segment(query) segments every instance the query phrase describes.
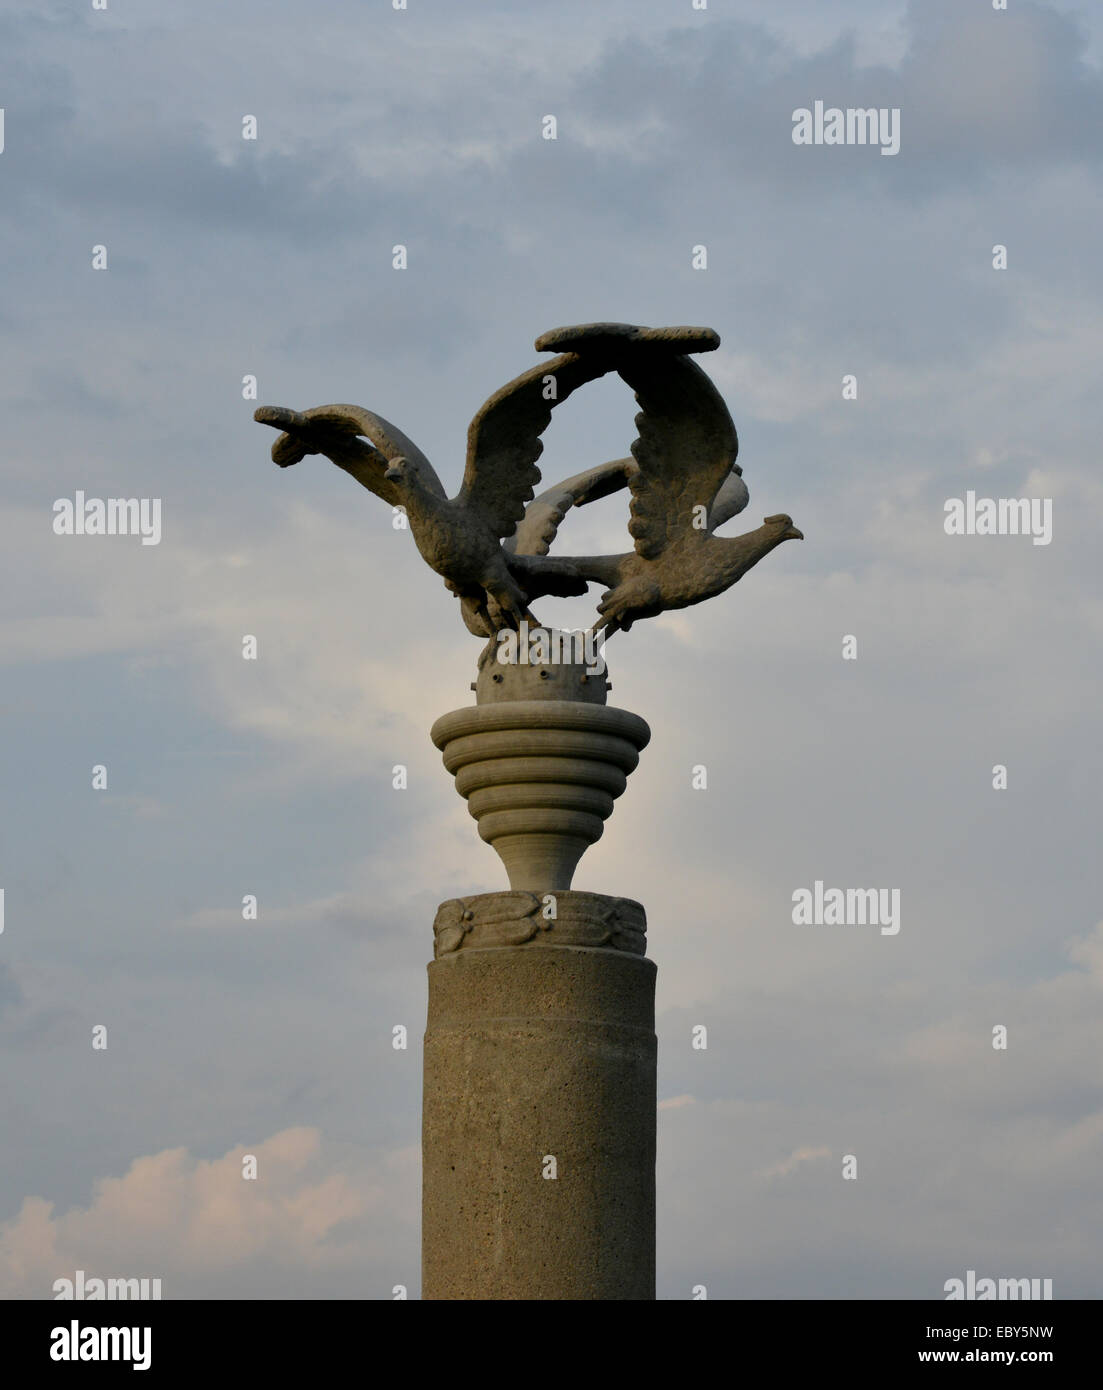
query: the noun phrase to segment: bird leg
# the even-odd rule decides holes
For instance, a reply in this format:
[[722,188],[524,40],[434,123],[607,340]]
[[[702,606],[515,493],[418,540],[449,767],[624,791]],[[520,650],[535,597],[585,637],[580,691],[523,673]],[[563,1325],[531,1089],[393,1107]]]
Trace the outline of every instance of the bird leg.
[[484,583],[487,599],[487,611],[493,633],[504,628],[519,629],[521,621],[526,621],[532,626],[540,626],[539,621],[529,608],[525,594],[506,570],[505,579],[496,578]]
[[562,597],[584,595],[588,588],[588,581],[571,561],[567,558],[514,554],[507,551],[504,554],[507,567],[512,575],[521,584],[529,600],[549,594]]
[[614,589],[606,591],[598,605],[598,611],[602,616],[600,625],[610,633],[616,630],[629,631],[634,621],[658,615],[663,609],[662,592],[658,584],[645,576],[638,576],[622,582]]
[[611,616],[604,616],[597,621],[590,630],[590,636],[596,638],[598,633],[604,631],[603,644],[618,631],[627,629],[622,627],[618,620]]

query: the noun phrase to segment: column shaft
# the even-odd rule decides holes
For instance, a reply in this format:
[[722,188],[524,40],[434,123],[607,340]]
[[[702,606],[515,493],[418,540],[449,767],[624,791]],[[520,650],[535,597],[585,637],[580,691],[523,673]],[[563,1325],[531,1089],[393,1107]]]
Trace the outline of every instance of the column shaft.
[[423,1136],[423,1299],[654,1299],[656,1044],[654,1025],[655,965],[645,957],[614,949],[528,944],[456,951],[430,963],[428,1028],[425,1036]]

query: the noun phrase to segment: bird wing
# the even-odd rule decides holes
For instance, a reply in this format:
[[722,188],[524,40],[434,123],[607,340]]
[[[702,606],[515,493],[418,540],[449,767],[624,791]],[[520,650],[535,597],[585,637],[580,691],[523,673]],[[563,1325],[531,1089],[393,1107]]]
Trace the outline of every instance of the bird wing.
[[745,509],[749,502],[749,491],[741,475],[741,470],[735,465],[719,489],[708,514],[708,532],[714,532],[733,516]]
[[389,504],[396,505],[404,499],[401,489],[383,476],[390,462],[400,456],[418,462],[427,485],[440,496],[444,496],[444,489],[430,463],[414,443],[397,427],[365,408],[347,404],[332,404],[297,412],[278,407],[259,407],[254,417],[257,421],[285,431],[271,448],[274,461],[285,467],[298,462],[307,452],[320,452]]
[[647,344],[653,348],[680,354],[701,353],[716,350],[720,344],[719,334],[709,328],[684,326],[657,328],[622,323],[602,322],[558,328],[542,334],[534,344],[539,351],[580,352],[602,349],[618,351],[626,346]]
[[[576,388],[612,370],[613,360],[604,350],[580,355],[567,352],[529,370],[494,393],[479,410],[469,427],[465,473],[457,502],[480,513],[499,538],[512,535],[533,496],[533,485],[541,479],[536,463],[544,447],[540,437],[549,424],[553,408],[567,398]],[[547,399],[548,378],[555,379],[555,399]]]
[[628,530],[635,540],[635,550],[642,558],[656,558],[676,536],[698,529],[703,537],[708,531],[694,526],[694,507],[704,506],[706,517],[735,460],[738,448],[735,426],[720,393],[705,372],[690,357],[653,352],[643,345],[624,354],[616,369],[634,390],[641,409],[635,422],[640,434],[630,449],[639,467],[630,474],[631,514]]
[[567,512],[574,506],[581,506],[609,495],[626,485],[628,472],[637,466],[632,458],[623,458],[599,465],[561,481],[539,495],[525,510],[524,515],[513,534],[504,544],[505,550],[518,555],[546,555]]

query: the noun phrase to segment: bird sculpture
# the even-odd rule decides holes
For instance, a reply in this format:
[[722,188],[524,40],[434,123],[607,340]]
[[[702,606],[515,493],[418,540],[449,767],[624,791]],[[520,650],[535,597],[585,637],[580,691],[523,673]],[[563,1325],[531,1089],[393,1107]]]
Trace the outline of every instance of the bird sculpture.
[[[624,336],[617,354],[617,373],[634,391],[642,412],[635,417],[639,436],[632,446],[632,457],[602,466],[588,486],[585,474],[536,499],[519,528],[520,546],[547,549],[567,508],[615,490],[617,476],[626,480],[631,496],[629,531],[635,541],[635,550],[617,555],[570,557],[568,562],[580,575],[605,585],[593,632],[627,631],[640,619],[700,602],[728,589],[783,540],[804,538],[786,513],[767,517],[762,526],[739,537],[717,537],[716,529],[745,506],[748,495],[736,460],[739,439],[724,401],[706,373],[685,352],[671,352],[665,343]],[[589,349],[606,353],[614,324],[553,332],[537,340],[537,347],[568,347],[584,356]]]
[[504,551],[500,540],[512,534],[541,475],[536,465],[553,408],[581,385],[610,371],[613,361],[599,349],[583,356],[567,353],[534,368],[507,384],[487,400],[470,424],[464,478],[458,495],[450,500],[429,460],[404,433],[375,413],[353,405],[328,405],[301,412],[266,405],[255,410],[255,420],[283,431],[272,447],[272,459],[282,467],[292,466],[309,454],[322,453],[387,503],[404,508],[418,551],[460,599],[465,623],[474,634],[493,637],[501,628],[516,628],[522,619],[538,623],[528,605],[541,594],[584,595],[588,584],[564,561]]
[[[512,554],[541,556],[547,554],[568,511],[608,496],[628,485],[630,476],[639,467],[632,456],[593,467],[558,483],[536,497],[526,510],[514,533],[503,545]],[[718,492],[708,513],[709,530],[714,531],[747,506],[749,494],[739,465],[733,463],[731,471]]]
[[[652,328],[610,322],[556,329],[536,339],[536,349],[559,354],[509,382],[486,401],[469,426],[465,470],[460,492],[450,500],[429,460],[404,433],[375,413],[353,405],[328,405],[301,412],[278,407],[259,407],[254,419],[282,431],[271,452],[280,467],[289,467],[320,452],[387,503],[404,510],[419,552],[458,598],[468,631],[490,639],[483,658],[493,651],[500,630],[539,624],[530,607],[537,597],[583,595],[591,581],[604,585],[594,632],[628,631],[638,620],[700,602],[726,590],[783,540],[804,538],[787,514],[768,516],[760,528],[737,537],[718,536],[717,529],[748,505],[734,423],[716,387],[691,356],[718,348],[719,336],[709,328]],[[543,438],[555,407],[582,385],[614,371],[631,387],[641,408],[631,455],[572,475],[533,499]],[[621,554],[554,558],[547,554],[567,513],[627,486],[631,496],[629,530],[635,549]]]

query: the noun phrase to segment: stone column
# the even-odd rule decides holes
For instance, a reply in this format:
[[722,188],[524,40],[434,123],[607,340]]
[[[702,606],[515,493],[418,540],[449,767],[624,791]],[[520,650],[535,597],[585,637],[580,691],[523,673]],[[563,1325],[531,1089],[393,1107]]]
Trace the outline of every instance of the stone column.
[[642,719],[604,704],[607,682],[578,666],[502,667],[490,664],[477,681],[478,703],[438,719],[432,733],[484,837],[498,851],[510,874],[511,890],[444,902],[437,913],[424,1058],[423,1159],[423,1299],[654,1299],[655,1288],[656,1041],[654,1027],[655,964],[645,958],[645,915],[638,902],[570,889],[578,857],[596,838],[650,734]]

